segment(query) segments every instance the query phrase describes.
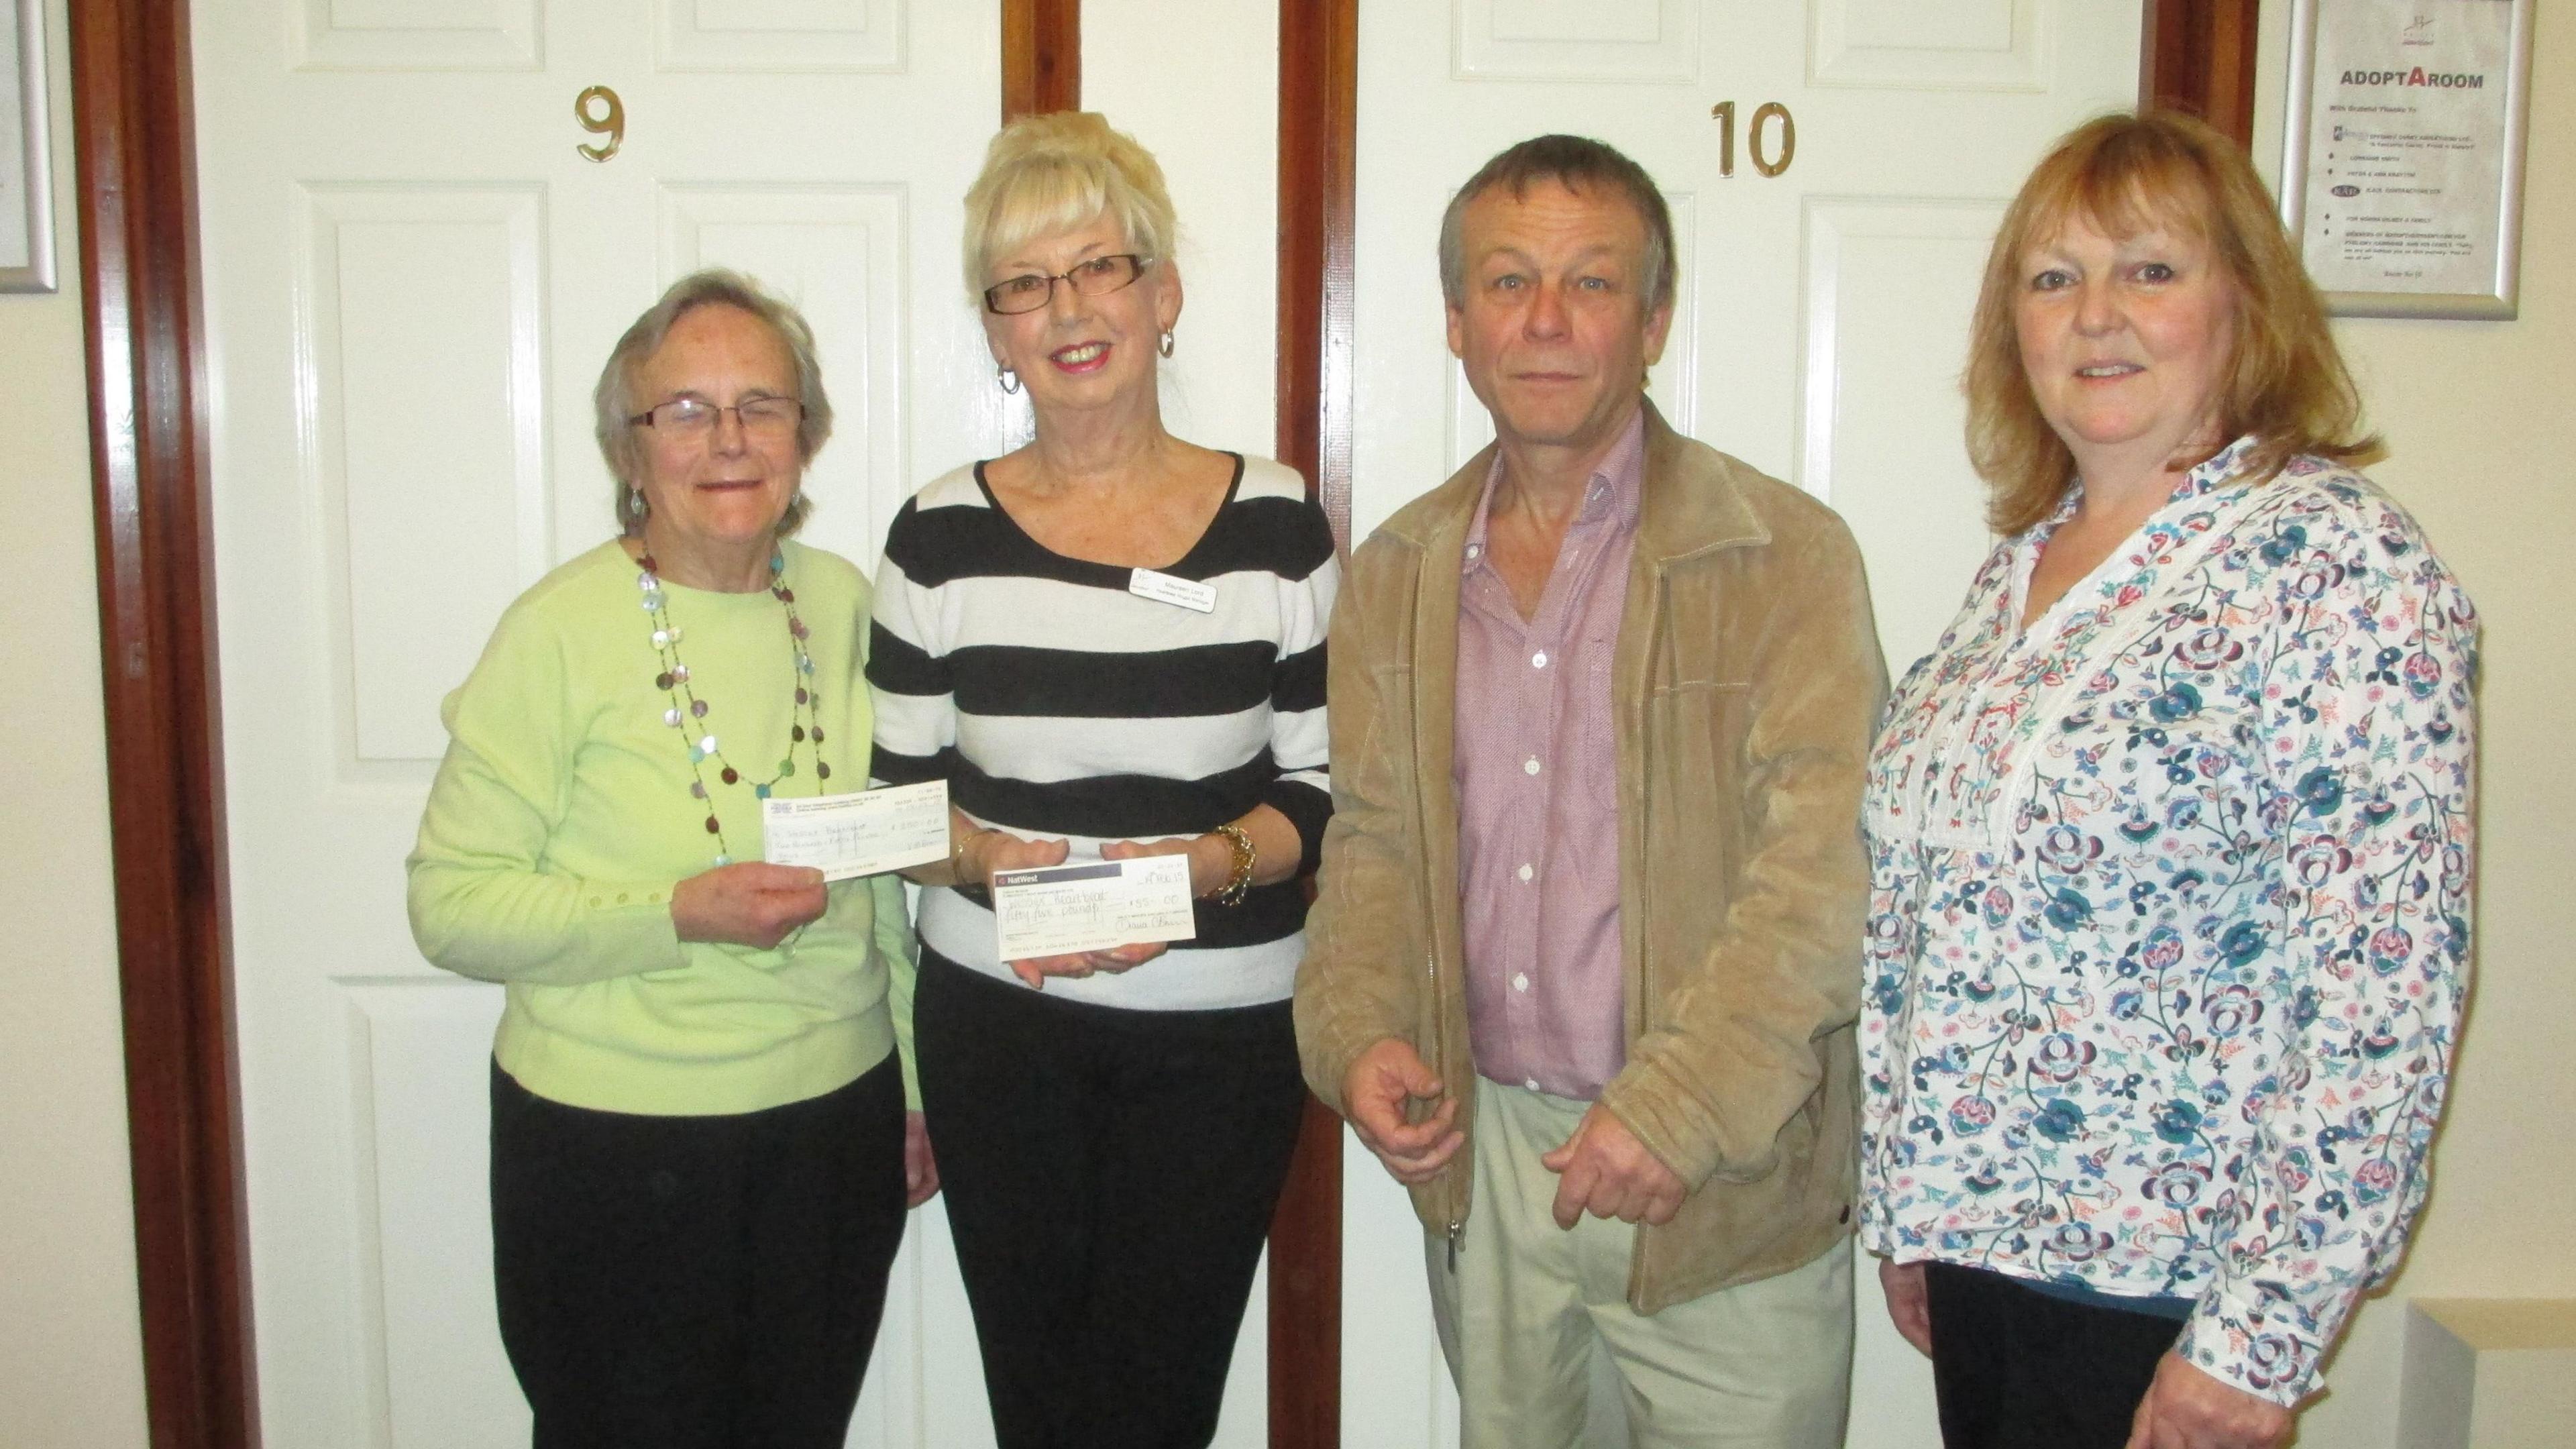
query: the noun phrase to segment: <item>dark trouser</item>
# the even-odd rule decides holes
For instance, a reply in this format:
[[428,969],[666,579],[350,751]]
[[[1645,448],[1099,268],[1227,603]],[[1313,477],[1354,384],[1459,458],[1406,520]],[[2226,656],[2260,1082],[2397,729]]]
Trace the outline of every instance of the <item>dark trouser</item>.
[[1196,1449],[1212,1440],[1234,1342],[1304,1103],[1288,1003],[1205,1012],[1141,1012],[1072,1003],[978,974],[925,950],[914,1012],[924,1105],[1002,1449]]
[[903,1107],[899,1067],[892,1057],[850,1084],[818,1098],[744,1115],[665,1117],[586,1110],[539,1098],[493,1066],[491,1187],[497,1296],[503,1345],[535,1414],[534,1449],[840,1449],[879,1324],[889,1269],[904,1230]]
[[1927,1272],[1933,1367],[1945,1449],[2121,1449],[2159,1361],[2180,1335],[2181,1321],[2050,1297],[1997,1273],[1932,1262]]

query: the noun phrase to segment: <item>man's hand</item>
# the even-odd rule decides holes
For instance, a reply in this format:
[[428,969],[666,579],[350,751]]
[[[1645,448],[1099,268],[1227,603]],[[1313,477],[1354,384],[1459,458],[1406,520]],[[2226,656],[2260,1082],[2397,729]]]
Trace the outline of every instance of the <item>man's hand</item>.
[[1454,1099],[1442,1101],[1430,1116],[1417,1124],[1405,1120],[1408,1100],[1440,1098],[1444,1085],[1407,1041],[1388,1037],[1367,1048],[1345,1072],[1342,1092],[1348,1119],[1358,1137],[1398,1181],[1412,1186],[1431,1180],[1449,1162],[1465,1139],[1452,1125],[1457,1105]]
[[2152,1385],[2136,1411],[2126,1449],[2274,1449],[2286,1441],[2294,1420],[2293,1411],[2228,1385],[2189,1364],[2175,1352],[2168,1352],[2160,1361]]
[[1671,1221],[1687,1194],[1685,1183],[1656,1157],[1613,1115],[1595,1102],[1564,1145],[1541,1157],[1541,1165],[1561,1176],[1552,1216],[1561,1229],[1571,1229],[1585,1211],[1606,1219],[1658,1225]]
[[1927,1358],[1933,1353],[1929,1318],[1925,1263],[1921,1261],[1900,1265],[1882,1258],[1877,1267],[1888,1312],[1895,1327],[1904,1339]]

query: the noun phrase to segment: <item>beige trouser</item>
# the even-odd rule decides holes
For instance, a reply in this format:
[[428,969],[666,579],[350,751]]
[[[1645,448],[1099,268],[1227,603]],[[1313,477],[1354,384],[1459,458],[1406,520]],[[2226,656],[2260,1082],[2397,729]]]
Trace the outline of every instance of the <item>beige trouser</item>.
[[1590,1104],[1478,1079],[1473,1154],[1474,1196],[1451,1272],[1448,1243],[1435,1236],[1426,1243],[1431,1291],[1442,1346],[1461,1394],[1461,1449],[1718,1449],[1835,1449],[1844,1435],[1853,1332],[1852,1247],[1849,1239],[1800,1269],[1641,1315],[1626,1302],[1635,1227],[1586,1215],[1570,1232],[1557,1228],[1550,1213],[1558,1181],[1538,1160],[1569,1137]]

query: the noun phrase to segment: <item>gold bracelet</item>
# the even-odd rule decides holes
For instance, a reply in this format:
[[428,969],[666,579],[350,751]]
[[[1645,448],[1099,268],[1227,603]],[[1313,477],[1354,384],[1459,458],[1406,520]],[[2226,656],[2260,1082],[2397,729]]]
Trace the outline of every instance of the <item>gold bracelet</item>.
[[996,831],[995,827],[983,827],[972,830],[961,836],[953,846],[950,859],[953,884],[960,886],[967,885],[963,865],[963,853],[967,845],[974,839]]
[[1249,833],[1236,823],[1219,824],[1209,833],[1223,836],[1229,843],[1231,855],[1230,873],[1227,881],[1209,894],[1208,898],[1221,905],[1234,906],[1240,903],[1251,884],[1257,864],[1257,852]]

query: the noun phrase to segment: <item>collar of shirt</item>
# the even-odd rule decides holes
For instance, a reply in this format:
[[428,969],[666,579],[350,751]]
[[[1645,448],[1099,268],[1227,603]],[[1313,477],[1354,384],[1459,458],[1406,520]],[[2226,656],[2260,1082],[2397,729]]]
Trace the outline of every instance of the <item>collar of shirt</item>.
[[[1620,532],[1634,531],[1641,518],[1645,444],[1644,407],[1638,406],[1614,445],[1592,471],[1586,498],[1569,530],[1590,528],[1611,520]],[[1498,448],[1487,474],[1472,520],[1462,558],[1462,577],[1489,567],[1487,540],[1491,502],[1504,468],[1504,456]]]

